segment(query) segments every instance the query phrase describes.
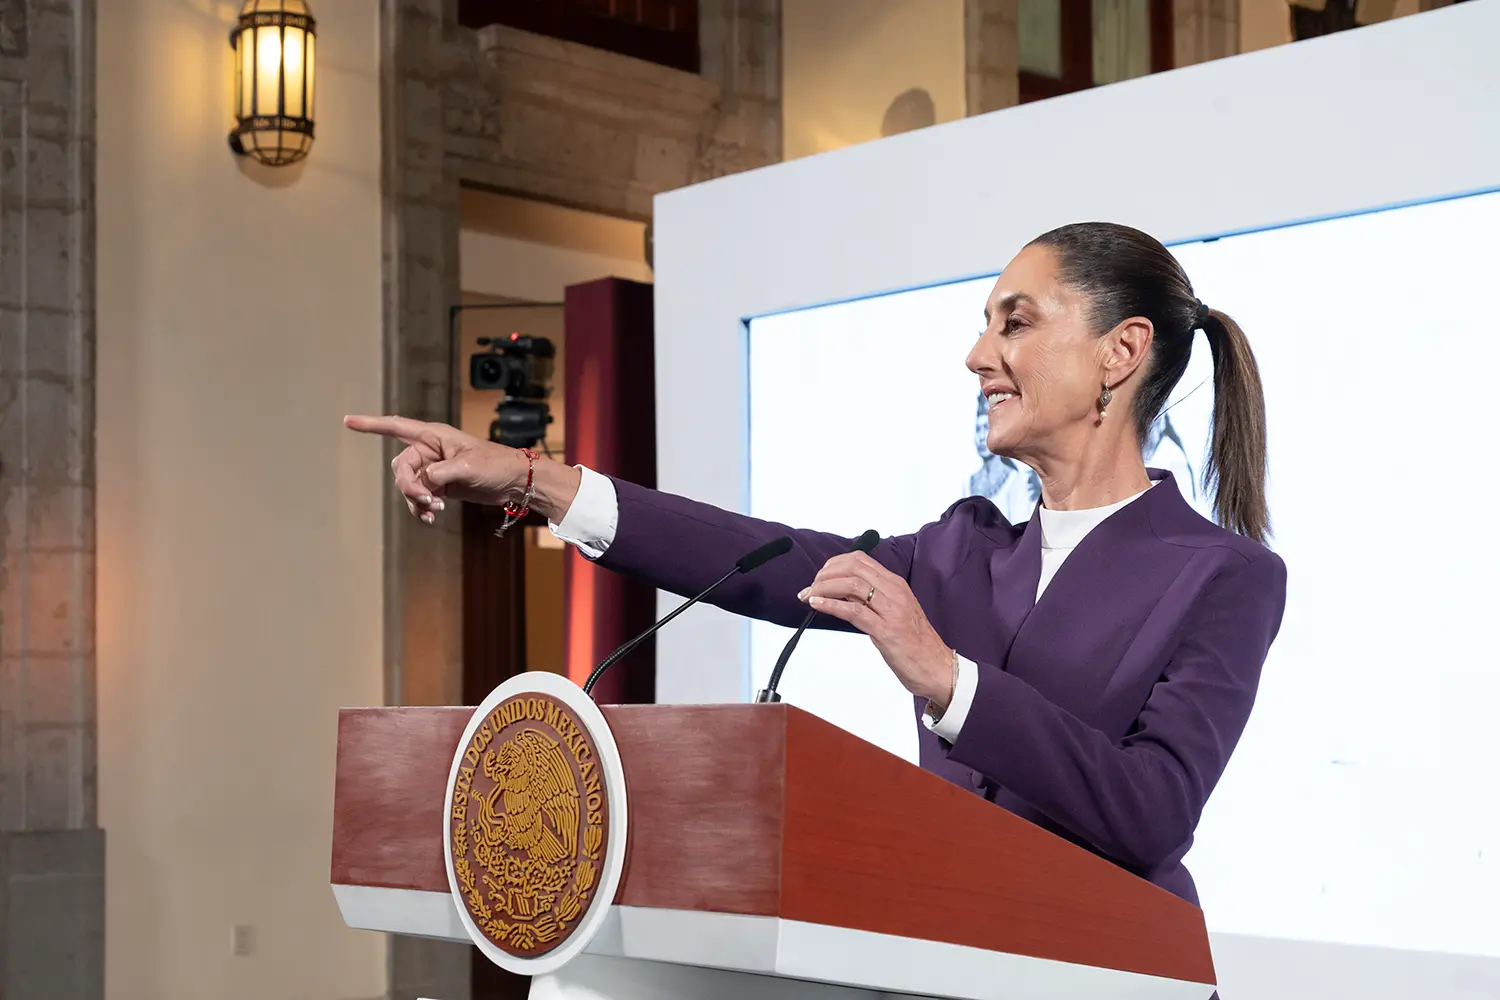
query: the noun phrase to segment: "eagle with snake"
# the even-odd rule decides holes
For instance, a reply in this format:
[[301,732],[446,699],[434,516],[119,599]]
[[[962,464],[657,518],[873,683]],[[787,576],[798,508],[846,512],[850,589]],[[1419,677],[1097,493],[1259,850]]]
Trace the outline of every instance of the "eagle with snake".
[[483,774],[495,782],[493,789],[480,799],[477,820],[478,829],[489,846],[502,846],[548,865],[576,858],[579,828],[580,800],[574,773],[558,742],[537,729],[527,728],[484,757]]

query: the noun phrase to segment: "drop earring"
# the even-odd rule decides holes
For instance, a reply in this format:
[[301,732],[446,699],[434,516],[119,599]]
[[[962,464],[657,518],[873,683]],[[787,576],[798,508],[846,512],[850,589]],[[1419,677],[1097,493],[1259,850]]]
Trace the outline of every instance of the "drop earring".
[[1112,391],[1106,383],[1101,390],[1099,397],[1100,416],[1101,420],[1106,417],[1108,407],[1112,401],[1113,395]]

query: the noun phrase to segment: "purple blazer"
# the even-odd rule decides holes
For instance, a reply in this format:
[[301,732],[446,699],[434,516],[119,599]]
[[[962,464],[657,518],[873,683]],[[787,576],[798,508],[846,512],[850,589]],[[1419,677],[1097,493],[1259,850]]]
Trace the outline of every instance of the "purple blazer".
[[[1196,903],[1194,882],[1181,863],[1204,806],[1248,720],[1264,660],[1281,622],[1285,599],[1285,563],[1270,550],[1207,521],[1187,504],[1169,474],[1151,471],[1161,484],[1110,516],[1077,545],[1036,602],[1041,565],[1040,518],[1012,526],[986,498],[963,499],[914,534],[884,539],[871,555],[907,581],[940,637],[979,665],[978,690],[962,730],[952,746],[919,724],[921,766]],[[833,534],[793,529],[615,480],[620,510],[616,534],[599,564],[682,595],[700,592],[746,551],[785,533],[795,540],[793,552],[723,586],[710,603],[741,615],[795,627],[808,609],[796,597],[829,558],[848,549],[850,540]],[[849,628],[843,621],[820,615],[820,627]]]

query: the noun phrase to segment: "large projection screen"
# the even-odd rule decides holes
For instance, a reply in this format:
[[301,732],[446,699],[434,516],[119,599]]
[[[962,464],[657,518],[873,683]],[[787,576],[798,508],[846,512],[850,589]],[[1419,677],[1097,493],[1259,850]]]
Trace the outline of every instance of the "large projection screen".
[[[1483,362],[1495,325],[1488,303],[1492,234],[1500,230],[1500,193],[1175,247],[1203,299],[1237,318],[1254,342],[1265,385],[1270,432],[1273,545],[1290,567],[1288,608],[1247,732],[1210,804],[1187,862],[1197,879],[1211,931],[1500,957],[1500,795],[1487,794],[1500,763],[1490,723],[1500,692],[1488,605],[1496,588],[1487,575],[1500,561],[1500,533],[1483,527],[1495,488],[1492,373]],[[985,453],[976,377],[963,368],[991,282],[986,278],[763,317],[749,323],[750,504],[753,516],[855,535],[871,525],[885,534],[912,532],[963,496],[988,495],[1014,523],[1028,519],[1035,505],[1034,475]],[[917,756],[912,703],[864,637],[825,631],[805,638],[781,688],[785,698],[911,760]],[[1208,347],[1200,334],[1190,367],[1148,443],[1148,464],[1171,469],[1188,499],[1208,515],[1210,499],[1198,488],[1210,427],[1212,388]],[[752,684],[761,687],[791,630],[758,622],[750,626]]]
[[[683,189],[658,198],[655,205],[658,482],[662,488],[736,510],[751,507],[748,319],[993,274],[1031,237],[1068,221],[1104,219],[1135,225],[1176,246],[1208,300],[1238,313],[1270,363],[1274,330],[1297,325],[1222,300],[1213,253],[1230,255],[1291,225],[1500,188],[1500,128],[1495,127],[1494,95],[1500,92],[1500,1],[1481,1],[978,117]],[[1458,474],[1429,457],[1454,444],[1450,389],[1484,367],[1482,343],[1462,371],[1428,369],[1414,336],[1400,352],[1360,350],[1368,336],[1392,338],[1432,310],[1463,281],[1483,283],[1473,270],[1450,272],[1437,287],[1415,278],[1430,248],[1403,246],[1371,264],[1390,303],[1373,329],[1350,330],[1340,343],[1351,377],[1328,375],[1308,391],[1364,401],[1336,426],[1277,428],[1277,435],[1321,435],[1327,444],[1325,474],[1380,453],[1379,471],[1331,503],[1392,507],[1385,546],[1361,547],[1330,537],[1341,579],[1425,572],[1438,549],[1466,546],[1440,529],[1467,522],[1465,505],[1488,499],[1467,489],[1484,475],[1482,456],[1469,456]],[[1221,883],[1237,895],[1224,908],[1207,899],[1215,926],[1247,928],[1282,922],[1279,931],[1217,931],[1214,951],[1226,1000],[1368,997],[1492,998],[1500,995],[1500,960],[1485,956],[1490,912],[1439,913],[1376,924],[1384,903],[1372,906],[1371,926],[1326,933],[1328,913]],[[1337,700],[1336,722],[1400,703],[1388,726],[1403,733],[1409,712],[1456,712],[1440,746],[1411,744],[1400,754],[1369,754],[1335,774],[1333,764],[1305,780],[1324,782],[1367,823],[1413,824],[1404,813],[1447,814],[1444,839],[1401,844],[1396,856],[1344,858],[1315,872],[1341,900],[1415,891],[1440,878],[1456,892],[1443,905],[1464,906],[1461,883],[1494,862],[1491,851],[1467,861],[1465,839],[1483,831],[1489,783],[1460,792],[1440,779],[1403,786],[1394,797],[1366,783],[1373,773],[1391,783],[1449,753],[1474,754],[1463,743],[1473,706],[1431,687],[1395,695],[1377,667],[1335,694],[1309,690],[1310,702]],[[715,609],[695,609],[658,635],[657,693],[665,703],[740,701],[752,691],[750,644],[744,624]],[[1238,771],[1264,737],[1252,729],[1224,782],[1248,803],[1312,796],[1295,773],[1260,792]],[[1471,587],[1434,585],[1406,615],[1434,609],[1440,623],[1464,617],[1487,595],[1480,580]],[[1280,804],[1285,821],[1277,838],[1228,860],[1287,859],[1303,818]],[[1242,821],[1214,802],[1192,864],[1213,869],[1220,831]],[[1416,453],[1381,447],[1386,422],[1430,427],[1433,438]],[[844,455],[857,413],[831,429],[806,427],[802,445]],[[1275,544],[1303,548],[1289,515],[1307,498],[1287,499],[1284,463],[1273,488],[1282,530]],[[1387,623],[1374,604],[1351,646],[1329,638],[1335,658],[1373,643]],[[850,529],[901,530],[851,492]],[[1442,519],[1424,548],[1408,478],[1429,485],[1422,514]],[[1322,339],[1291,378],[1310,377],[1332,348]],[[1274,657],[1266,672],[1269,705],[1285,668]],[[1294,566],[1292,587],[1333,586]],[[1413,685],[1428,679],[1428,665],[1412,663],[1402,679]],[[964,441],[944,439],[956,462],[969,460]],[[1306,629],[1291,612],[1283,639]],[[1474,677],[1487,676],[1494,658],[1472,664]],[[1458,951],[1428,951],[1438,936]],[[949,498],[964,482],[938,485]],[[1310,290],[1318,275],[1299,274]]]

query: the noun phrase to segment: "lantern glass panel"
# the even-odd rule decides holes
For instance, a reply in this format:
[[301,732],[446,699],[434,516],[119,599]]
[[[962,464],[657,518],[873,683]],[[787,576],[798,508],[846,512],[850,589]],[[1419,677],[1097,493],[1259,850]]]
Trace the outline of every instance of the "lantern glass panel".
[[308,110],[305,105],[304,83],[307,69],[305,59],[307,38],[304,29],[288,27],[284,31],[284,39],[282,44],[284,85],[284,114],[295,117],[308,117]]
[[279,113],[279,93],[282,74],[282,49],[280,36],[282,28],[273,26],[263,26],[255,28],[256,68],[256,99],[253,115],[273,115]]
[[250,39],[241,36],[236,47],[236,70],[238,79],[236,117],[245,118],[252,114],[253,101],[254,69],[252,57],[253,47]]
[[305,113],[310,119],[315,113],[315,92],[314,87],[316,63],[316,36],[312,34],[307,34],[306,40],[305,79],[306,109]]

